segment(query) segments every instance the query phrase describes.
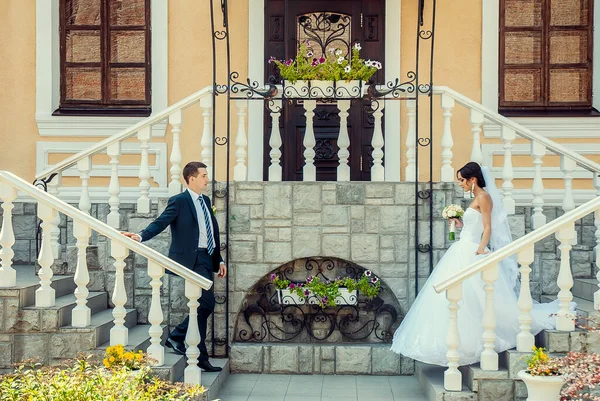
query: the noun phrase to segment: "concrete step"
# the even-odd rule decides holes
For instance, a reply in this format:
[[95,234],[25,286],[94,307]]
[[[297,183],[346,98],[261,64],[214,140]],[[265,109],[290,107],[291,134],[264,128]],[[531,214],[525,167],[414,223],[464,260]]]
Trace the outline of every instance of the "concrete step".
[[599,290],[598,283],[598,279],[589,278],[585,279],[581,278],[576,278],[573,285],[572,292],[574,296],[579,298],[584,299],[593,303],[594,299],[594,293]]
[[[221,390],[230,376],[229,364],[229,360],[224,358],[210,358],[210,363],[214,366],[222,367],[222,371],[218,372],[201,372],[201,385],[207,389],[206,396],[207,394],[206,400],[213,400],[217,399]],[[184,376],[183,372],[187,364],[185,360],[182,371],[181,369],[181,374],[176,381],[179,382],[184,382]],[[175,356],[175,354],[170,354]]]
[[172,382],[179,381],[183,381],[183,376],[185,368],[187,365],[187,361],[186,357],[173,353],[170,348],[165,348],[165,363],[161,366],[156,367],[152,367],[153,373],[162,379],[167,380]]
[[[137,351],[141,350],[145,353],[150,345],[150,341],[149,330],[152,325],[144,324],[136,324],[131,327],[129,327],[128,344],[125,348]],[[95,348],[94,352],[98,352],[102,356],[110,344],[110,336],[108,336],[107,340]],[[162,326],[163,331],[161,335],[161,341],[165,340],[168,333],[168,326]]]
[[[505,382],[513,381],[509,379],[509,374],[507,368],[500,367],[498,371],[490,371],[482,370],[479,363],[468,366],[464,366],[458,367],[462,374],[463,382],[468,388],[474,392],[478,392],[481,384],[481,390],[489,392],[488,386],[484,384],[493,381],[497,386]],[[508,387],[512,387],[512,385],[506,385],[506,391],[511,391]]]
[[[19,297],[19,307],[31,306],[35,304],[35,291],[40,287],[39,278],[35,273],[35,269],[33,265],[15,265],[14,267],[17,273],[16,287],[0,288],[0,296],[13,297]],[[51,280],[52,282],[51,287],[55,289],[55,297],[57,298],[74,292],[76,287],[73,275],[54,275]]]
[[416,362],[415,370],[415,374],[421,386],[422,391],[428,401],[473,401],[478,400],[477,394],[464,385],[461,392],[454,392],[446,391],[443,384],[445,367],[425,364],[420,362]]
[[[91,316],[91,322],[90,326],[83,328],[76,328],[72,326],[65,326],[60,328],[59,332],[64,334],[83,333],[92,333],[94,338],[93,348],[101,347],[110,340],[110,330],[114,325],[114,318],[112,314],[113,310],[111,309],[106,309]],[[137,324],[137,309],[126,309],[125,321],[124,325],[130,329],[134,328]]]

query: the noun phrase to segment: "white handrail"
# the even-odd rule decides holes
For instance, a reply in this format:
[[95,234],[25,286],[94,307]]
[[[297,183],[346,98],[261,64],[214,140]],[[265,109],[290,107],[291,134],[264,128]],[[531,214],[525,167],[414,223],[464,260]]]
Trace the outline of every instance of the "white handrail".
[[173,112],[184,109],[197,102],[203,97],[212,93],[213,87],[208,86],[173,104],[155,115],[142,120],[128,128],[97,143],[89,148],[69,157],[36,175],[34,179],[39,179],[48,177],[55,173],[62,171],[74,165],[80,160],[103,151],[111,144],[125,140],[136,135],[138,131],[156,124],[169,117]]
[[564,155],[575,161],[578,165],[595,174],[600,174],[600,164],[582,156],[553,141],[546,138],[510,119],[499,114],[450,88],[443,86],[433,86],[433,94],[445,94],[453,98],[457,102],[466,107],[484,114],[485,118],[498,124],[509,127],[514,130],[521,136],[544,145],[548,149],[559,155]]
[[519,252],[535,243],[556,232],[564,225],[582,218],[600,208],[600,197],[597,197],[546,224],[526,235],[491,253],[482,260],[477,262],[473,263],[450,278],[433,285],[436,292],[440,293],[467,279],[510,256]]
[[176,274],[184,279],[193,283],[205,290],[211,289],[213,282],[207,279],[143,244],[137,242],[120,234],[117,230],[64,202],[50,195],[38,188],[30,184],[19,177],[7,171],[0,171],[0,182],[5,183],[30,196],[39,202],[45,204],[83,224],[93,230],[128,249],[160,265]]

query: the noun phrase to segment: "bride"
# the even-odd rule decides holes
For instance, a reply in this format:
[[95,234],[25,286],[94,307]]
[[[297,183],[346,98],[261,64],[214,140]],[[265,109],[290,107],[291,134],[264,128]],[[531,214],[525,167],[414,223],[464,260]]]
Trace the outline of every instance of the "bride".
[[[463,227],[459,240],[452,245],[443,256],[426,282],[394,336],[391,349],[395,352],[425,363],[446,366],[447,338],[449,319],[448,303],[445,293],[436,293],[433,285],[453,276],[458,271],[485,257],[492,249],[498,249],[512,241],[507,217],[503,209],[501,197],[487,168],[481,168],[476,162],[469,162],[457,172],[458,184],[467,192],[471,192],[474,197],[464,214],[462,223],[456,219],[457,227]],[[484,283],[478,274],[464,281],[458,316],[460,343],[458,351],[460,355],[459,366],[479,362],[483,347],[483,328],[482,324],[485,301]],[[499,263],[499,279],[495,282],[494,299],[496,318],[496,352],[514,348],[519,330],[517,296],[516,292],[518,268],[516,260],[513,255]],[[540,304],[536,303],[532,311],[532,331],[534,335],[544,329],[554,329],[556,319],[550,315],[558,311],[558,303]]]

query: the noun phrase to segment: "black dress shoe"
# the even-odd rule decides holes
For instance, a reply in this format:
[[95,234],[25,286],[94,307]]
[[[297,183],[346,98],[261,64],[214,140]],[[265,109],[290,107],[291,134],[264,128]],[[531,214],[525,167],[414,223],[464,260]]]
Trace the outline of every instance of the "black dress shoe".
[[171,348],[174,352],[175,353],[179,355],[185,355],[186,351],[185,345],[182,343],[169,338],[165,341],[165,346]]
[[209,361],[199,361],[198,363],[198,367],[200,367],[203,371],[208,372],[217,372],[222,371],[222,368],[213,366]]

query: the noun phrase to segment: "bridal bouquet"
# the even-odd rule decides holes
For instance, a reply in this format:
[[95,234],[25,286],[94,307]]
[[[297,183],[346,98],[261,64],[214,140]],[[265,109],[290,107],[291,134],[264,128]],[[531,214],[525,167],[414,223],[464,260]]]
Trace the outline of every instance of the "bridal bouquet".
[[[464,213],[464,211],[461,206],[454,204],[445,207],[442,213],[442,217],[445,219],[455,219],[453,218],[461,219]],[[455,240],[455,229],[456,229],[454,220],[451,221],[449,236],[449,240]]]

